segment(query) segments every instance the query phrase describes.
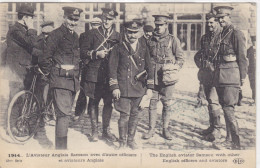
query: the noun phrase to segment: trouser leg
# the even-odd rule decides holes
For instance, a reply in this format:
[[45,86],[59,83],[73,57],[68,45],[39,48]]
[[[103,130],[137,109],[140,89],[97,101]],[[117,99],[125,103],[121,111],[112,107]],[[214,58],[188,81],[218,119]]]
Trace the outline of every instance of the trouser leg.
[[118,148],[122,148],[126,147],[127,136],[128,128],[129,115],[125,113],[120,112],[120,117],[118,121],[119,138],[119,140],[120,147]]
[[90,116],[91,123],[92,135],[92,141],[97,141],[98,135],[98,104],[97,100],[90,98],[89,101],[88,108],[88,112]]
[[153,137],[154,133],[155,133],[155,129],[157,117],[157,108],[158,100],[154,99],[152,99],[150,100],[149,111],[149,128],[148,132],[144,134],[143,138],[145,139],[149,139],[149,138]]
[[171,117],[172,110],[171,107],[173,100],[169,99],[167,100],[162,100],[163,108],[162,112],[163,128],[163,137],[166,139],[171,140],[172,138],[172,137],[168,129],[169,124]]
[[56,123],[55,136],[56,134],[55,139],[55,148],[58,149],[67,149],[67,136],[69,124],[70,117],[68,116],[58,116],[56,119]]
[[74,93],[71,91],[63,89],[53,89],[53,94],[54,108],[57,116],[56,119],[55,139],[56,149],[67,149],[67,137],[69,124],[70,118],[70,113],[71,111],[74,98]]
[[79,116],[85,112],[87,103],[86,97],[83,91],[81,89],[76,103],[75,112],[75,116]]
[[139,119],[138,116],[139,113],[138,106],[141,100],[141,98],[133,98],[131,102],[131,108],[129,120],[128,125],[128,132],[127,145],[132,149],[137,149],[138,147],[134,140],[134,139],[136,132]]

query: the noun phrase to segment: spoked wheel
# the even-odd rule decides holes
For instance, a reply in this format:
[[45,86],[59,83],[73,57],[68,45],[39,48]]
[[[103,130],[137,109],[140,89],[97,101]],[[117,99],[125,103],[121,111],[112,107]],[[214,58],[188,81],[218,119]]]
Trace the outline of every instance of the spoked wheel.
[[32,137],[35,133],[39,124],[40,114],[40,106],[38,101],[35,95],[33,95],[31,91],[23,91],[19,92],[14,96],[9,105],[8,110],[8,115],[7,130],[10,137],[16,142],[20,143],[24,143]]

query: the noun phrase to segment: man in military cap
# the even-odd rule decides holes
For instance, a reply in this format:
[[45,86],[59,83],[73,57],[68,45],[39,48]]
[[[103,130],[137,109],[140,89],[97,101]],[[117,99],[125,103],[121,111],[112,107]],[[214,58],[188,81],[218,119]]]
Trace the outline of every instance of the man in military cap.
[[[247,71],[246,46],[246,41],[243,33],[232,25],[230,16],[233,8],[228,6],[219,6],[214,8],[217,13],[216,17],[218,18],[220,25],[223,29],[221,33],[221,39],[219,43],[219,50],[217,53],[216,62],[217,62],[214,76],[213,83],[216,88],[219,98],[219,102],[223,109],[226,123],[227,131],[227,138],[225,142],[218,142],[213,144],[216,148],[220,149],[223,147],[235,149],[240,149],[240,143],[238,123],[234,114],[234,106],[238,103],[239,90],[240,86],[242,86],[246,77]],[[232,142],[230,143],[228,134],[230,131]]]
[[[85,92],[86,96],[89,96],[88,113],[90,114],[92,129],[92,141],[97,141],[98,135],[98,108],[101,98],[103,98],[104,105],[103,110],[102,117],[103,131],[102,135],[103,139],[107,142],[114,142],[118,139],[111,133],[109,128],[112,111],[112,94],[109,89],[108,78],[108,61],[110,53],[114,45],[120,41],[121,37],[119,33],[114,30],[113,26],[115,18],[118,14],[117,12],[111,9],[106,8],[102,8],[103,11],[102,16],[102,25],[97,29],[93,29],[87,32],[81,34],[80,39],[80,52],[81,58],[85,63],[82,72],[82,85]],[[77,103],[76,108],[78,114],[83,113],[77,110],[83,111],[84,109],[79,107],[83,107],[86,101],[80,101],[83,103]],[[81,96],[79,102],[81,98],[85,98]]]
[[155,19],[155,29],[153,35],[149,41],[148,40],[148,45],[150,52],[152,62],[155,68],[154,72],[155,78],[154,76],[155,85],[153,94],[154,94],[150,102],[149,111],[149,129],[148,133],[144,134],[143,138],[148,139],[152,137],[155,132],[155,128],[157,117],[157,105],[160,99],[163,106],[162,116],[163,124],[163,132],[162,134],[165,139],[170,140],[172,139],[171,135],[169,132],[168,127],[170,119],[170,114],[175,110],[170,108],[173,103],[173,92],[177,79],[178,71],[181,69],[184,62],[184,54],[181,48],[179,39],[170,34],[168,30],[168,23],[169,15],[152,15]]
[[74,30],[77,25],[80,18],[80,14],[83,10],[78,8],[70,7],[63,7],[64,13],[64,20],[62,25],[58,28],[52,31],[49,35],[46,41],[46,47],[44,48],[43,57],[39,64],[43,73],[50,74],[50,88],[52,91],[54,103],[54,108],[56,113],[56,117],[55,142],[56,149],[67,149],[67,136],[72,106],[75,94],[79,88],[79,64],[80,58],[79,43],[79,39],[77,34]]
[[[118,121],[119,136],[119,140],[120,148],[124,148],[126,145],[132,149],[137,149],[138,147],[134,140],[134,138],[138,122],[138,115],[140,112],[139,105],[141,101],[142,97],[145,93],[151,96],[154,81],[153,78],[153,72],[151,64],[149,51],[144,40],[138,39],[138,32],[141,26],[141,22],[131,21],[124,24],[125,28],[125,40],[121,43],[115,46],[110,56],[109,63],[109,84],[112,91],[115,102],[115,106],[116,110],[120,112],[120,117]],[[147,75],[147,82],[144,81],[145,75]],[[143,78],[140,74],[144,74]]]
[[94,17],[90,22],[92,29],[96,29],[102,24],[102,20],[99,18],[98,17]]
[[37,32],[33,26],[34,8],[31,6],[26,4],[22,4],[18,10],[18,21],[14,25],[10,26],[7,36],[6,62],[7,66],[10,69],[10,74],[5,74],[10,81],[9,86],[10,84],[10,99],[19,91],[23,89],[29,89],[32,79],[32,74],[22,65],[30,65],[32,62],[32,54],[38,51],[34,46],[37,36]]
[[202,98],[202,93],[204,93],[207,101],[208,101],[209,119],[210,127],[205,130],[201,131],[200,134],[205,136],[205,140],[213,141],[221,137],[220,130],[220,116],[221,108],[219,105],[218,95],[217,94],[216,89],[212,84],[213,74],[215,70],[214,67],[214,60],[216,56],[218,48],[218,43],[220,39],[221,27],[220,27],[215,15],[211,13],[206,14],[207,28],[207,33],[201,37],[201,49],[194,55],[194,60],[198,68],[199,68],[198,77],[200,84],[199,98]]

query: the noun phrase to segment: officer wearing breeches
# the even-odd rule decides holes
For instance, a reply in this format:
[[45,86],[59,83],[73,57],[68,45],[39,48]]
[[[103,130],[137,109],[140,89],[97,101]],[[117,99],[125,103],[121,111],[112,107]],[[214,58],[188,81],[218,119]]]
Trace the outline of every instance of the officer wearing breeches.
[[[110,52],[115,44],[121,42],[121,37],[119,33],[114,30],[113,26],[115,17],[119,15],[117,12],[111,9],[107,8],[102,8],[103,11],[102,16],[102,25],[96,29],[91,30],[81,34],[80,39],[80,52],[81,58],[85,63],[82,72],[82,85],[85,92],[86,96],[89,96],[88,113],[90,114],[92,131],[92,141],[98,141],[98,116],[99,112],[98,108],[101,99],[103,99],[104,104],[102,116],[102,124],[103,128],[102,137],[105,141],[112,142],[118,141],[114,134],[111,133],[109,128],[112,111],[112,94],[109,89],[108,78],[108,61]],[[76,110],[81,109],[77,106],[81,104],[77,104]]]
[[246,40],[244,34],[239,30],[232,25],[230,15],[233,8],[228,6],[219,6],[214,8],[217,13],[216,17],[217,17],[220,24],[223,29],[221,33],[221,39],[219,43],[219,50],[216,61],[217,63],[213,81],[217,91],[219,98],[219,102],[223,108],[225,120],[226,121],[227,135],[229,132],[231,135],[231,143],[229,140],[228,134],[227,137],[227,141],[223,142],[218,142],[212,145],[218,149],[225,148],[240,149],[240,145],[239,130],[237,121],[234,112],[235,112],[234,108],[238,101],[239,91],[240,86],[242,86],[246,77],[247,71],[246,46]]
[[79,43],[79,39],[77,34],[74,30],[77,25],[80,15],[83,10],[78,8],[70,7],[63,7],[64,13],[64,21],[62,25],[58,28],[51,32],[48,37],[46,43],[46,48],[44,49],[43,60],[39,64],[42,71],[47,74],[50,73],[50,89],[52,89],[53,98],[54,104],[54,108],[56,113],[55,144],[56,149],[67,149],[67,136],[72,107],[74,99],[75,94],[79,89],[79,64],[80,58]]
[[[123,148],[127,146],[133,149],[137,149],[138,147],[134,140],[138,122],[138,116],[141,111],[140,110],[139,105],[144,94],[151,97],[154,80],[153,79],[153,72],[151,64],[150,55],[145,41],[138,38],[138,32],[141,26],[141,23],[136,21],[132,21],[124,23],[125,29],[125,40],[121,43],[117,45],[112,51],[109,61],[109,84],[112,91],[115,102],[114,102],[116,110],[120,112],[120,117],[118,121],[119,136],[119,140],[120,148]],[[147,82],[145,79],[147,76]]]
[[220,130],[221,126],[220,121],[220,116],[221,108],[219,104],[218,96],[216,90],[216,88],[212,86],[212,82],[214,71],[215,71],[214,66],[214,60],[216,56],[218,49],[218,42],[220,39],[221,28],[213,13],[207,13],[206,17],[208,32],[202,36],[201,41],[201,49],[194,55],[194,60],[196,64],[199,69],[198,76],[199,81],[203,88],[202,93],[203,91],[208,102],[209,118],[210,127],[205,130],[201,131],[200,134],[205,136],[204,139],[206,140],[213,141],[217,139],[221,138]]
[[154,78],[155,86],[153,92],[153,96],[150,102],[149,111],[149,129],[148,133],[144,134],[143,138],[148,139],[152,137],[155,132],[155,128],[157,117],[157,105],[160,99],[163,105],[162,117],[163,123],[163,137],[166,139],[171,140],[172,138],[168,130],[168,127],[170,119],[170,114],[175,110],[170,107],[173,103],[173,92],[175,85],[174,85],[177,81],[177,72],[181,69],[184,62],[184,54],[181,48],[179,39],[170,34],[168,30],[168,23],[169,15],[152,15],[155,19],[155,29],[153,35],[149,41],[148,40],[148,45],[151,57],[151,60],[154,67]]

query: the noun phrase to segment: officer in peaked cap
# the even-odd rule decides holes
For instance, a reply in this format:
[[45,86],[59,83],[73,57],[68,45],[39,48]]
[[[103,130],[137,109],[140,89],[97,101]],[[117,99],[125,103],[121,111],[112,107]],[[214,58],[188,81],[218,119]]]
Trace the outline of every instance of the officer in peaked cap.
[[[179,39],[170,34],[169,35],[168,26],[169,15],[163,14],[159,15],[152,15],[155,19],[154,24],[155,22],[155,29],[153,35],[149,41],[147,42],[151,57],[152,62],[155,68],[154,73],[154,82],[155,86],[154,93],[153,97],[151,99],[149,109],[149,129],[148,133],[144,134],[143,138],[148,139],[152,137],[155,132],[155,128],[157,117],[157,105],[160,100],[163,105],[162,117],[163,123],[163,130],[162,134],[165,139],[170,140],[172,139],[171,135],[168,129],[169,124],[170,120],[170,115],[174,110],[171,106],[173,102],[174,94],[174,86],[177,80],[169,76],[167,72],[171,72],[177,76],[178,76],[178,71],[181,69],[184,62],[184,54],[181,48]],[[171,71],[169,68],[167,71],[167,67],[171,67]]]
[[220,116],[221,108],[219,104],[218,96],[216,90],[216,88],[212,86],[212,81],[214,69],[214,61],[215,63],[214,57],[216,54],[218,46],[218,42],[220,39],[221,27],[216,19],[216,15],[212,13],[206,13],[207,30],[209,30],[202,36],[201,41],[201,49],[194,55],[194,60],[199,70],[198,74],[198,78],[200,82],[200,86],[198,96],[198,100],[202,105],[202,98],[205,97],[208,102],[209,120],[210,126],[206,130],[202,130],[199,134],[203,135],[205,140],[212,141],[217,140],[221,137],[220,130]]
[[80,14],[83,10],[78,8],[70,7],[63,7],[64,13],[64,19],[63,23],[60,27],[56,29],[51,32],[46,40],[46,44],[44,48],[43,55],[43,59],[38,63],[43,73],[50,74],[50,89],[53,95],[54,107],[56,115],[55,144],[56,149],[67,149],[67,139],[68,129],[70,118],[72,106],[76,92],[79,90],[79,64],[80,60],[79,41],[78,34],[74,30],[80,18]]
[[102,8],[101,10],[103,11],[102,15],[108,19],[113,20],[117,15],[118,17],[118,12],[115,11],[115,10],[108,8]]
[[169,15],[165,14],[160,14],[162,15],[151,15],[153,16],[155,20],[154,21],[155,24],[164,24],[168,23],[169,17],[170,19]]
[[214,8],[214,9],[217,13],[216,17],[220,17],[227,16],[231,15],[231,13],[233,9],[233,7],[227,6],[218,6]]
[[[90,114],[92,133],[91,141],[98,141],[98,117],[99,111],[98,109],[100,100],[103,99],[104,104],[102,116],[102,124],[103,130],[102,135],[102,139],[111,143],[117,141],[116,136],[110,132],[110,123],[112,112],[112,95],[109,89],[108,78],[108,60],[110,56],[111,51],[115,45],[121,41],[121,37],[120,33],[116,32],[114,28],[114,20],[118,14],[117,12],[111,9],[107,8],[102,8],[103,12],[101,18],[103,23],[96,29],[92,29],[81,34],[80,37],[80,50],[81,58],[85,63],[85,64],[82,70],[82,77],[81,83],[87,97],[89,97],[88,109],[88,113]],[[76,110],[76,115],[82,114],[86,105],[85,97],[83,93],[80,93],[77,103]]]
[[221,39],[219,43],[219,50],[217,53],[216,60],[218,60],[216,64],[214,77],[213,79],[213,83],[215,86],[218,94],[219,100],[223,110],[226,123],[227,133],[226,142],[214,143],[213,146],[219,149],[224,148],[240,149],[240,141],[238,125],[236,118],[234,114],[235,110],[235,106],[238,102],[239,94],[239,89],[244,83],[247,74],[247,70],[246,45],[246,40],[244,34],[239,30],[232,25],[231,19],[230,15],[233,8],[228,6],[219,6],[214,8],[217,12],[216,16],[220,25],[223,29],[221,33]]
[[100,18],[97,17],[93,18],[90,22],[91,26],[93,29],[97,28],[101,25],[102,21]]
[[71,7],[64,7],[62,8],[64,11],[64,16],[66,16],[70,18],[75,20],[79,20],[80,16],[80,13],[84,11],[83,10],[79,8]]
[[[152,96],[152,90],[154,81],[153,78],[153,70],[151,65],[150,56],[147,46],[145,42],[138,39],[138,33],[141,27],[141,23],[136,21],[132,21],[124,23],[125,31],[125,40],[121,43],[115,46],[111,53],[109,61],[109,81],[110,89],[112,93],[115,100],[114,102],[116,110],[120,112],[120,118],[118,121],[119,136],[119,140],[120,148],[123,148],[127,146],[133,149],[139,148],[134,139],[138,123],[138,116],[140,113],[139,105],[142,98],[145,94]],[[143,73],[145,69],[147,73],[147,82],[142,81],[142,79],[136,79],[137,74]]]

